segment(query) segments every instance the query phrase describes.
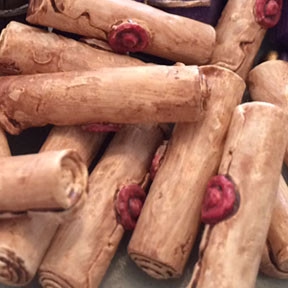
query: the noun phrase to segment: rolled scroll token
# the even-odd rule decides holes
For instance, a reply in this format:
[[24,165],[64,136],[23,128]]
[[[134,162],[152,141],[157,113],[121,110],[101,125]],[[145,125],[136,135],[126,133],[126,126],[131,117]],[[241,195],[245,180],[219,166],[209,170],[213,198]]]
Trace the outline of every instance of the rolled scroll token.
[[16,213],[16,215],[30,210],[35,211],[61,211],[72,208],[81,198],[86,197],[88,184],[88,171],[86,166],[77,153],[72,150],[63,150],[61,151],[54,151],[37,154],[0,158],[0,164],[3,170],[0,176],[0,216],[7,213],[10,214]]
[[139,60],[131,57],[93,48],[83,43],[46,31],[17,22],[11,21],[1,33],[0,38],[0,74],[5,75],[47,73],[66,71],[92,70],[98,67],[121,66],[140,66],[145,64]]
[[215,31],[213,27],[204,23],[183,17],[167,13],[155,8],[135,1],[125,0],[119,1],[109,0],[95,1],[91,0],[85,1],[66,0],[62,1],[36,0],[30,1],[27,16],[27,21],[33,24],[38,24],[55,28],[60,30],[74,33],[99,40],[108,43],[114,52],[118,53],[141,52],[154,55],[174,61],[182,62],[186,64],[204,64],[210,61],[212,52],[215,44]]
[[[0,226],[0,283],[8,285],[14,285],[23,286],[28,284],[33,279],[48,248],[62,220],[57,213],[38,213],[26,215],[12,219],[6,219],[1,221]],[[41,152],[55,151],[65,149],[73,149],[77,151],[86,165],[90,164],[99,150],[107,134],[97,134],[85,132],[81,127],[71,127],[54,127],[51,131],[42,147]],[[75,213],[82,205],[76,206],[73,209],[67,216],[72,216],[71,212]]]
[[210,91],[205,90],[205,80],[213,77],[212,73],[205,75],[206,71],[195,66],[156,66],[147,66],[107,68],[98,68],[93,71],[77,71],[28,75],[8,76],[0,78],[0,125],[8,132],[12,134],[18,134],[24,129],[29,127],[42,126],[49,124],[60,126],[89,124],[97,122],[105,122],[123,124],[148,123],[193,122],[202,120],[206,113],[206,107],[209,100]]
[[216,27],[216,46],[213,52],[211,63],[225,67],[235,72],[245,80],[253,64],[254,59],[259,50],[261,44],[267,30],[278,23],[282,9],[282,0],[229,0],[224,9]]
[[144,271],[151,276],[159,279],[176,278],[182,274],[198,233],[200,224],[200,210],[208,179],[217,172],[223,150],[227,132],[234,108],[240,103],[245,87],[244,81],[236,74],[224,68],[212,65],[199,67],[204,74],[207,87],[207,91],[211,91],[210,100],[206,105],[207,113],[203,121],[193,124],[177,124],[174,129],[161,166],[154,179],[135,230],[128,246],[128,252],[133,261]]
[[[125,230],[132,230],[135,226],[146,196],[145,187],[146,177],[154,152],[163,139],[163,134],[158,125],[137,125],[125,127],[115,136],[89,178],[89,195],[83,209],[79,210],[75,218],[70,222],[63,225],[58,231],[40,267],[39,278],[42,287],[69,287],[73,288],[84,287],[91,288],[99,286],[123,236]],[[78,232],[81,226],[81,233]]]
[[237,288],[254,287],[256,280],[262,255],[266,240],[277,194],[283,158],[287,143],[287,114],[277,106],[268,103],[258,102],[242,104],[235,109],[227,137],[221,162],[217,176],[211,179],[208,185],[202,208],[202,220],[206,225],[200,246],[199,259],[194,269],[192,280],[188,286],[192,288],[232,287]]

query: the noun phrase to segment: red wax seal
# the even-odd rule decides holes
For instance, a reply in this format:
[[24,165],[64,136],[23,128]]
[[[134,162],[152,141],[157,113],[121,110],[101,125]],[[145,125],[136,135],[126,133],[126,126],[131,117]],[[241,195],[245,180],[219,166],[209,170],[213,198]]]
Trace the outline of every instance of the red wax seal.
[[118,193],[115,205],[116,210],[118,214],[118,222],[127,230],[132,230],[135,228],[137,220],[141,212],[144,201],[145,201],[146,195],[145,191],[138,184],[133,184],[122,187]]
[[238,203],[234,183],[225,176],[223,175],[217,175],[210,180],[207,186],[206,195],[205,195],[202,207],[202,222],[209,224],[215,224],[225,219],[231,215],[235,210],[236,206]]
[[81,126],[84,131],[97,133],[97,132],[101,133],[100,132],[104,133],[105,132],[117,132],[122,128],[122,124],[103,123],[91,123],[93,124],[89,124],[83,125]]
[[138,24],[129,20],[128,22],[123,22],[119,24],[113,25],[111,30],[108,35],[108,42],[113,51],[117,53],[124,54],[128,52],[141,52],[146,48],[149,43],[149,33],[142,27]]
[[254,9],[254,13],[256,21],[259,25],[266,29],[274,27],[279,21],[281,16],[282,8],[283,4],[283,0],[256,0]]

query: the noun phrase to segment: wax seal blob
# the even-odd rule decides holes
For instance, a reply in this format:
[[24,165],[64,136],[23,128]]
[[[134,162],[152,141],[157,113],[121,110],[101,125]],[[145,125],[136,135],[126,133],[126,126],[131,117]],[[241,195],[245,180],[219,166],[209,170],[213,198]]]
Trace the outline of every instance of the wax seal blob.
[[108,35],[108,42],[113,51],[117,53],[124,54],[130,52],[140,52],[144,50],[148,46],[150,38],[148,32],[143,27],[136,23],[132,21],[122,22],[123,23],[113,25],[111,30]]
[[127,230],[132,230],[135,228],[137,220],[141,212],[146,196],[146,194],[142,187],[136,184],[131,184],[122,187],[119,191],[116,198],[115,208],[117,212],[118,216],[118,222]]
[[254,13],[256,21],[259,25],[266,29],[274,27],[279,21],[281,16],[282,8],[283,4],[282,0],[256,0],[254,9]]
[[91,132],[91,133],[93,132],[97,133],[98,132],[116,132],[120,131],[123,125],[122,124],[106,123],[91,123],[93,124],[89,124],[83,125],[81,126],[84,131]]
[[237,194],[234,183],[224,175],[217,175],[210,180],[208,184],[202,207],[201,215],[202,221],[207,224],[215,224],[227,218],[235,212],[235,208],[237,208],[238,200]]

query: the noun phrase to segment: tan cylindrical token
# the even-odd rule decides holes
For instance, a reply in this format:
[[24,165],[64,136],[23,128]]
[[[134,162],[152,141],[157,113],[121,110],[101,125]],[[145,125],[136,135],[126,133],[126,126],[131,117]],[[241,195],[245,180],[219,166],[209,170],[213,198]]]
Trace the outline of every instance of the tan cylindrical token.
[[202,208],[202,219],[207,223],[200,246],[200,258],[195,266],[192,279],[188,287],[199,288],[231,287],[235,288],[254,287],[268,231],[276,197],[284,154],[287,143],[287,115],[278,107],[271,104],[259,102],[254,102],[238,106],[234,111],[219,170],[219,175],[210,180]]
[[37,211],[61,211],[72,208],[82,197],[86,197],[88,182],[88,171],[86,166],[76,152],[72,150],[61,150],[42,153],[11,157],[6,157],[0,158],[0,165],[2,172],[0,175],[0,214],[13,213],[19,214],[30,210]]
[[15,218],[1,220],[0,225],[0,283],[5,285],[18,286],[27,285],[33,278],[51,242],[52,238],[55,234],[60,223],[59,218],[49,213],[45,213],[45,215],[33,215],[33,217],[27,216],[27,215]]
[[256,101],[262,101],[271,103],[279,106],[285,109],[288,109],[287,82],[288,84],[288,62],[281,60],[271,60],[262,63],[254,68],[250,71],[247,80],[249,91],[253,100]]
[[269,276],[277,278],[288,279],[288,241],[287,243],[288,235],[288,188],[286,183],[283,177],[281,175],[278,193],[274,208],[271,222],[268,234],[267,243],[261,260],[260,271]]
[[142,212],[128,247],[128,253],[140,268],[153,277],[158,278],[164,278],[179,277],[182,273],[190,253],[199,229],[201,205],[208,179],[216,173],[219,165],[230,120],[235,106],[240,103],[245,87],[244,81],[236,74],[226,69],[215,66],[204,66],[199,69],[207,76],[206,81],[210,99],[206,108],[207,114],[203,121],[196,124],[178,124],[174,130],[171,138],[162,164],[152,184]]
[[0,123],[10,134],[17,134],[23,129],[33,126],[43,126],[47,124],[54,124],[58,126],[83,124],[99,122],[124,123],[187,122],[199,121],[205,114],[205,107],[208,101],[207,92],[203,86],[203,78],[213,78],[213,75],[208,75],[196,66],[162,66],[156,66],[101,68],[93,71],[69,72],[45,74],[1,77],[0,82]]
[[275,25],[280,18],[282,6],[282,0],[270,0],[266,1],[260,0],[229,0],[224,9],[221,17],[216,27],[216,42],[217,44],[213,52],[211,63],[225,67],[235,72],[244,79],[246,78],[248,73],[252,66],[255,57],[259,49],[267,29]]
[[180,16],[170,14],[144,4],[135,1],[125,0],[120,1],[108,0],[96,1],[90,0],[86,1],[64,0],[60,1],[38,0],[30,1],[29,8],[27,15],[27,21],[33,24],[38,24],[46,26],[50,26],[58,29],[98,39],[104,41],[109,44],[114,51],[119,53],[136,52],[143,52],[187,64],[204,64],[209,62],[215,42],[215,31],[212,26]]
[[[288,229],[285,230],[288,219],[288,214],[287,210],[288,204],[288,195],[286,183],[282,177],[280,182],[276,204],[273,214],[267,241],[267,246],[265,249],[261,263],[260,270],[264,273],[270,276],[280,278],[288,278],[288,252],[288,242],[287,238]],[[288,63],[281,60],[270,60],[257,66],[249,73],[248,82],[250,94],[253,100],[269,102],[281,107],[286,111],[288,111],[287,85],[288,81]],[[288,162],[288,148],[287,146],[284,160],[287,166]]]
[[74,126],[64,126],[62,127],[53,127],[48,136],[46,140],[43,144],[41,148],[40,152],[52,151],[66,149],[72,149],[76,150],[88,167],[97,154],[107,134],[102,134],[88,133],[80,127]]
[[[59,217],[49,213],[44,215],[40,214],[20,217],[13,219],[8,219],[0,222],[0,282],[9,285],[16,285],[20,286],[25,285],[31,281],[35,274],[60,224]],[[76,150],[86,164],[88,166],[99,150],[105,138],[105,134],[96,134],[85,132],[79,127],[54,127],[50,133],[47,139],[42,147],[41,151],[49,151],[67,149],[72,149]]]
[[[287,111],[288,111],[288,96],[287,92],[288,74],[288,62],[280,60],[272,60],[260,64],[250,71],[247,81],[249,90],[251,97],[254,101],[262,101],[271,103],[281,107]],[[284,160],[287,166],[288,164],[288,147],[287,147]]]
[[93,48],[86,44],[45,31],[20,23],[12,21],[7,26],[2,32],[0,38],[0,74],[27,74],[82,70],[92,70],[98,67],[119,66],[126,66],[145,65],[142,61],[125,55],[121,55]]
[[[79,210],[73,221],[62,225],[46,255],[40,267],[40,282],[43,287],[67,287],[74,288],[83,287],[87,288],[98,287],[116,251],[124,232],[124,228],[132,229],[135,224],[135,218],[129,214],[129,216],[117,213],[119,206],[124,205],[128,210],[134,207],[125,205],[137,200],[136,209],[140,212],[138,204],[144,201],[145,193],[141,186],[145,183],[154,152],[163,139],[163,131],[156,125],[142,126],[127,126],[117,133],[89,178],[89,195],[83,209]],[[125,193],[130,194],[124,202]]]

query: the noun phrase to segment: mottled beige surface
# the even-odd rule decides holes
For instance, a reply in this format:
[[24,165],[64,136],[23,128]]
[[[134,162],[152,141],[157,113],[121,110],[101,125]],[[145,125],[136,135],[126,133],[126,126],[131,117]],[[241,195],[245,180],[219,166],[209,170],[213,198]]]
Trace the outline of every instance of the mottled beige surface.
[[[1,107],[0,124],[5,130],[12,134],[18,134],[21,130],[31,127],[43,126],[50,124],[61,126],[103,122],[114,123],[149,123],[157,122],[161,123],[178,122],[194,122],[204,118],[206,113],[205,108],[209,99],[205,90],[202,91],[203,79],[211,81],[212,76],[196,66],[151,66],[123,67],[112,67],[98,68],[93,71],[75,71],[46,74],[25,75],[0,77],[0,103]],[[211,85],[211,89],[214,93],[215,88]]]
[[287,141],[286,140],[287,126],[286,128],[287,116],[278,106],[261,102],[252,102],[240,105],[235,109],[226,141],[218,174],[228,175],[232,180],[239,195],[239,207],[234,214],[213,226],[207,224],[201,242],[201,256],[194,270],[192,279],[188,287],[207,288],[226,288],[230,287],[237,288],[250,288],[254,287],[255,282],[270,223],[278,188],[281,168]]
[[[115,208],[115,198],[119,190],[125,185],[136,184],[142,186],[145,182],[151,163],[155,151],[163,139],[163,134],[157,125],[140,125],[138,126],[127,126],[121,129],[114,138],[89,178],[89,194],[86,202],[83,208],[76,214],[74,219],[63,225],[59,229],[39,269],[39,274],[43,287],[56,287],[91,288],[98,287],[115,253],[124,233],[124,229],[117,219],[118,218]],[[64,282],[69,283],[69,285],[59,285]]]
[[53,8],[53,2],[48,0],[36,0],[30,1],[30,9],[28,10],[27,21],[34,24],[39,24],[45,26],[49,26],[64,31],[72,32],[77,34],[99,39],[103,41],[107,41],[107,37],[113,25],[129,20],[137,23],[147,31],[150,36],[150,40],[143,52],[187,64],[206,64],[210,59],[215,42],[215,31],[212,26],[190,19],[166,13],[150,6],[128,0],[117,1],[111,0],[94,1],[94,0],[79,1],[75,0],[67,0],[57,1]]
[[[72,39],[68,38],[40,29],[12,21],[7,26],[1,33],[0,38],[0,73],[17,74],[28,74],[65,71],[86,70],[91,70],[97,67],[110,66],[124,66],[145,65],[142,61],[125,55],[121,55],[93,48],[85,44]],[[81,57],[75,57],[75,55],[81,55]]]
[[[20,218],[3,221],[0,226],[0,281],[6,283],[22,284],[27,282],[34,276],[47,249],[59,225],[59,220],[57,216],[50,214],[27,216]],[[63,128],[56,128],[52,130],[41,150],[42,152],[62,149],[67,148],[75,149],[88,166],[99,150],[105,137],[105,134],[91,134],[84,131],[79,127],[65,127]]]
[[259,49],[265,34],[266,30],[259,25],[255,20],[254,11],[255,0],[238,0],[236,1],[228,1],[228,2],[223,11],[220,19],[216,27],[216,46],[213,52],[211,64],[220,65],[233,71],[244,79],[247,77],[247,73],[251,68],[255,57]]
[[203,121],[195,124],[177,124],[173,131],[163,163],[152,184],[146,201],[129,245],[128,252],[137,265],[150,275],[156,278],[174,278],[180,276],[194,244],[199,227],[201,205],[207,182],[216,172],[220,162],[226,136],[232,114],[236,105],[240,103],[245,87],[243,80],[236,74],[222,67],[210,65],[200,67],[201,72],[208,77],[202,82],[206,83],[208,101],[206,107],[207,115]]
[[0,165],[3,171],[0,175],[0,217],[5,217],[6,214],[15,213],[24,213],[29,210],[38,211],[51,211],[69,209],[83,197],[84,197],[88,189],[88,171],[87,167],[77,152],[72,150],[62,150],[60,151],[51,151],[43,153],[0,158]]

